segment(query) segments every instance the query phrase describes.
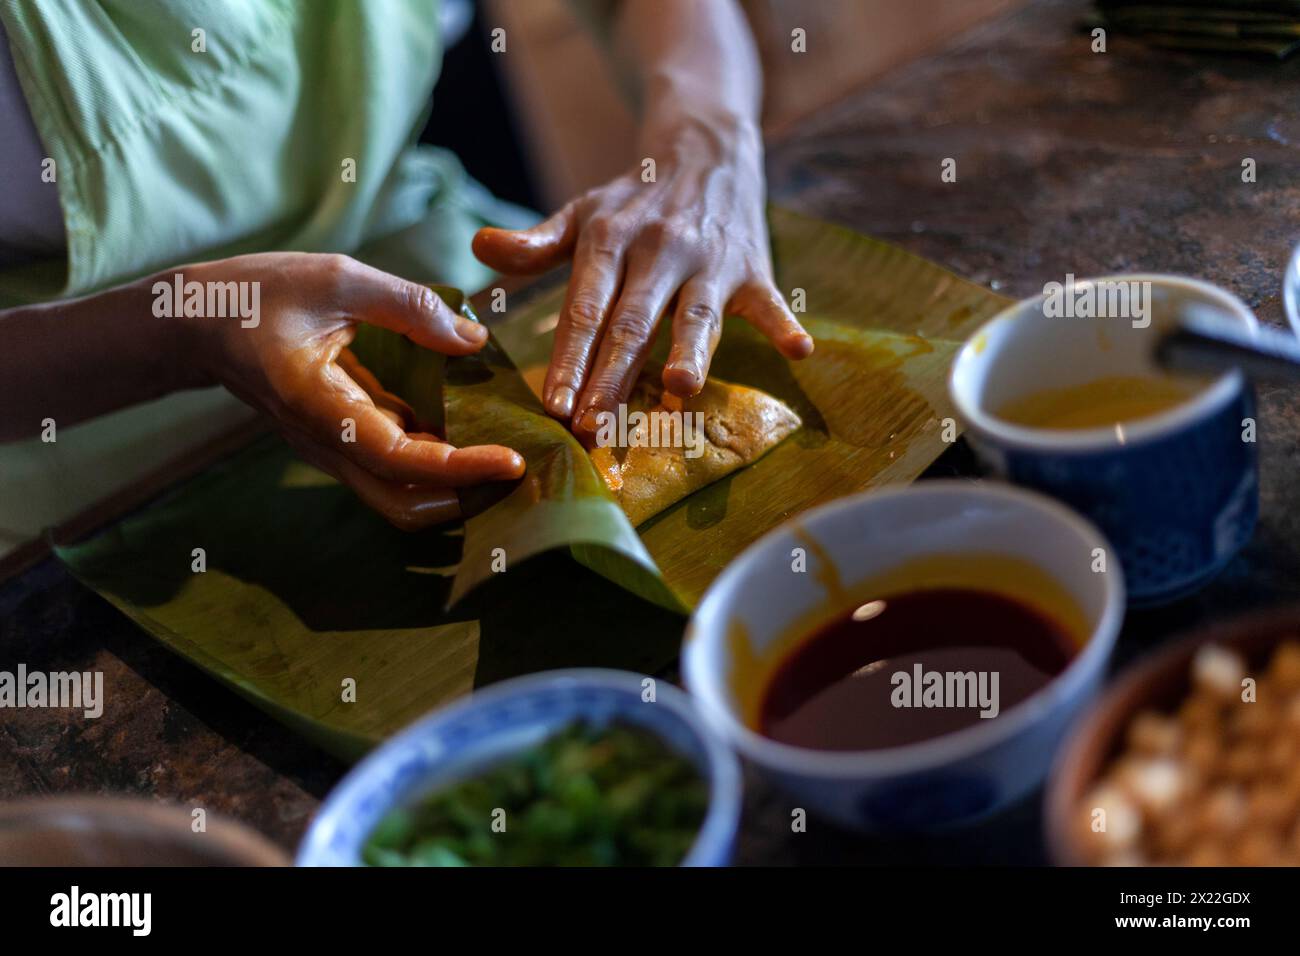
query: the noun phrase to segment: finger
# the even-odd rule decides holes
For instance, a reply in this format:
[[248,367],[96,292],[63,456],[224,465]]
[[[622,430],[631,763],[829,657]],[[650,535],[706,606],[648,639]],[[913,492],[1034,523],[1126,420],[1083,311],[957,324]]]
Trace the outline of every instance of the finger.
[[623,268],[623,249],[619,243],[602,231],[593,236],[585,236],[578,246],[564,304],[558,320],[551,358],[543,388],[543,403],[550,415],[566,421],[572,417],[578,396],[586,381],[607,315],[615,299]]
[[299,434],[289,432],[284,436],[302,457],[333,476],[351,488],[365,504],[401,530],[414,531],[456,519],[460,516],[459,501],[454,491],[448,488],[423,486],[384,481],[359,467],[332,449],[322,446]]
[[311,397],[294,411],[315,442],[333,449],[358,466],[386,481],[430,485],[464,486],[487,481],[516,479],[524,473],[524,461],[518,453],[502,446],[490,445],[459,449],[447,443],[407,433],[379,411],[361,388],[337,366],[329,365],[318,388],[303,392]]
[[385,389],[375,376],[363,365],[349,349],[342,349],[336,358],[339,367],[357,383],[369,396],[372,401],[382,414],[403,430],[410,432],[416,426],[416,416],[414,410],[401,398]]
[[663,373],[663,384],[668,391],[683,397],[693,396],[702,389],[708,373],[712,356],[720,337],[722,324],[722,295],[715,281],[697,276],[686,284],[678,295],[677,308],[673,319],[672,334],[673,344]]
[[635,279],[631,274],[612,313],[586,384],[576,406],[579,410],[573,422],[574,431],[581,438],[588,438],[596,433],[600,413],[613,411],[629,394],[653,344],[654,332],[660,317],[680,282],[680,277],[666,270],[663,263],[657,261],[652,268],[660,270],[655,274],[648,269],[637,269]]
[[466,355],[478,351],[488,340],[488,330],[482,325],[455,312],[427,286],[411,282],[351,260],[345,260],[348,264],[342,277],[343,299],[350,318],[397,332],[424,347],[449,355]]
[[770,340],[785,357],[796,360],[805,358],[812,353],[814,346],[813,339],[793,316],[781,295],[768,282],[756,281],[744,286],[734,294],[728,306],[728,311],[742,316]]
[[545,221],[529,229],[509,230],[489,227],[478,230],[472,241],[472,250],[479,260],[497,271],[508,274],[534,274],[544,272],[561,264],[571,256],[577,237],[577,220],[574,203],[569,203]]

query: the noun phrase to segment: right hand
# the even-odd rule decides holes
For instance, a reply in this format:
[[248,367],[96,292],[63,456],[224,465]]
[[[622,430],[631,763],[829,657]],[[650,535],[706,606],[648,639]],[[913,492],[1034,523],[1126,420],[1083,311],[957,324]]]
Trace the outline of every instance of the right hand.
[[300,455],[351,487],[365,503],[401,529],[414,530],[456,518],[460,510],[454,487],[521,477],[525,467],[522,455],[498,445],[458,448],[419,429],[409,406],[383,388],[348,349],[359,321],[400,333],[420,346],[453,356],[475,353],[487,342],[487,329],[455,313],[429,289],[335,254],[263,253],[178,268],[188,282],[260,282],[260,316],[256,326],[245,327],[239,318],[180,318],[182,359],[265,415]]

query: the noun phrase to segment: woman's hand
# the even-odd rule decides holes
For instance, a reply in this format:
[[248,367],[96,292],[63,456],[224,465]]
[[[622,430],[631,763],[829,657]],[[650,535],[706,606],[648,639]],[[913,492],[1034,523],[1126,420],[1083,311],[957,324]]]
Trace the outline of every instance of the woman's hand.
[[455,447],[421,429],[406,403],[386,392],[348,349],[360,321],[402,334],[420,346],[453,356],[477,352],[487,341],[487,329],[454,313],[430,290],[342,256],[268,252],[178,268],[186,282],[259,283],[260,312],[256,324],[239,318],[189,317],[178,319],[181,360],[190,363],[205,380],[220,384],[268,417],[299,454],[351,487],[363,501],[398,527],[410,530],[449,520],[460,514],[454,487],[522,476],[525,462],[516,452],[502,446]]
[[655,161],[654,181],[643,180],[643,165],[573,201],[540,225],[524,231],[482,229],[474,239],[474,254],[487,265],[507,274],[541,273],[571,258],[573,266],[542,397],[549,414],[569,420],[580,438],[595,434],[598,412],[611,411],[626,398],[648,355],[660,317],[671,305],[672,345],[663,378],[665,389],[687,398],[703,388],[725,313],[744,316],[789,359],[810,355],[814,343],[790,312],[774,283],[764,211],[761,135],[752,123],[729,117],[677,119],[667,128],[649,130],[645,155]]

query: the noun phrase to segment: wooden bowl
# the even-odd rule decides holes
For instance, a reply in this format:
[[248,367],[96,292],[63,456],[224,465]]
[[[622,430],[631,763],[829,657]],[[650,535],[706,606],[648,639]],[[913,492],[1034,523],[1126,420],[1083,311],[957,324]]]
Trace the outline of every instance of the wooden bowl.
[[1049,776],[1045,798],[1045,826],[1049,854],[1058,865],[1074,866],[1089,865],[1090,858],[1079,843],[1079,831],[1071,822],[1083,798],[1122,749],[1123,735],[1131,720],[1142,710],[1153,709],[1167,713],[1176,707],[1190,690],[1190,664],[1197,650],[1208,642],[1237,651],[1252,666],[1267,663],[1273,649],[1284,639],[1300,637],[1300,606],[1272,609],[1210,625],[1138,662],[1104,693],[1073,729]]
[[84,796],[27,799],[0,804],[0,866],[288,866],[287,854],[251,829],[229,820],[207,814],[205,832],[193,833],[191,809],[141,798]]

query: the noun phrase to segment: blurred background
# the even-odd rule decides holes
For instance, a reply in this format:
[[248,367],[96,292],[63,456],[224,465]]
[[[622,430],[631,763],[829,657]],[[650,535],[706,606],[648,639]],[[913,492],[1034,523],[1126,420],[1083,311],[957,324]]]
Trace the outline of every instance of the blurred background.
[[[435,95],[434,115],[424,140],[454,148],[471,173],[500,196],[543,210],[555,209],[573,195],[616,176],[633,163],[634,121],[596,36],[581,22],[569,0],[443,0],[446,21],[460,30],[460,39],[449,51]],[[778,135],[788,125],[983,20],[1023,4],[1026,0],[822,0],[741,0],[763,58],[766,84],[763,124],[769,135]],[[506,30],[509,55],[489,52],[489,31],[499,26]],[[805,30],[809,54],[790,57],[791,31]]]

